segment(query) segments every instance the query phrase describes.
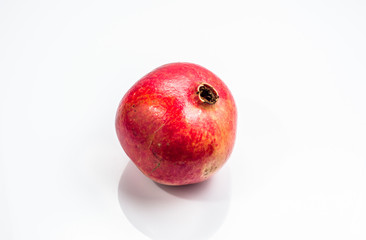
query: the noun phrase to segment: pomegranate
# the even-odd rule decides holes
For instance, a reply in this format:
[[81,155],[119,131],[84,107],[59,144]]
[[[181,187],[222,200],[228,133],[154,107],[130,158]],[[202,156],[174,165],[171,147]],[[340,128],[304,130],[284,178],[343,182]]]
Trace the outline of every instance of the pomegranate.
[[231,153],[234,145],[236,130],[237,112],[234,100],[228,88],[218,77],[208,70],[198,65],[190,63],[171,63],[160,67],[147,74],[132,86],[120,102],[116,116],[116,130],[118,138],[126,154],[145,175],[157,183],[168,185],[183,185],[201,182],[207,179],[222,167]]

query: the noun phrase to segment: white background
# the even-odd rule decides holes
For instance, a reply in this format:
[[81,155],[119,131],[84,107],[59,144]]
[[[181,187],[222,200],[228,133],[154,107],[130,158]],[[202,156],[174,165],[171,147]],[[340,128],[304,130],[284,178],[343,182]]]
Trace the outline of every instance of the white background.
[[[0,0],[0,7],[0,155],[0,240],[115,239],[353,239],[366,239],[366,2],[361,0],[343,1],[145,1],[91,1],[87,0],[45,1],[20,1]],[[210,180],[202,184],[179,188],[160,187],[144,177],[129,161],[119,144],[114,130],[114,117],[119,101],[132,84],[148,72],[163,64],[177,61],[195,62],[215,72],[230,88],[236,101],[239,113],[237,139],[233,154],[223,169]]]

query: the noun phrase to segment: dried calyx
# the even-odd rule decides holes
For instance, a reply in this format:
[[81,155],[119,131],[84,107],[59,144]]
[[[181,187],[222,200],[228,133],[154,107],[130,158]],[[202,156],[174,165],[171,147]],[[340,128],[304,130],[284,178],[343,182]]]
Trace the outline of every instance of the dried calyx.
[[219,96],[216,90],[210,85],[206,83],[202,83],[198,88],[197,94],[198,94],[200,100],[203,102],[210,104],[214,104],[218,101],[219,97]]

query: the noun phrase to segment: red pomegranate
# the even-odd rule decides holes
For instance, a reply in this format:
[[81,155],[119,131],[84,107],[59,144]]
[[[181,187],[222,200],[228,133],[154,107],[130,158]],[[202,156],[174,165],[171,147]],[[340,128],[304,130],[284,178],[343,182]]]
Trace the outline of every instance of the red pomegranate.
[[132,86],[123,98],[118,107],[115,124],[118,138],[124,150],[129,157],[141,171],[152,180],[165,185],[183,185],[201,182],[207,179],[220,169],[227,160],[232,151],[235,139],[237,118],[237,112],[234,100],[227,86],[212,72],[198,65],[190,63],[171,63],[160,67],[149,73]]

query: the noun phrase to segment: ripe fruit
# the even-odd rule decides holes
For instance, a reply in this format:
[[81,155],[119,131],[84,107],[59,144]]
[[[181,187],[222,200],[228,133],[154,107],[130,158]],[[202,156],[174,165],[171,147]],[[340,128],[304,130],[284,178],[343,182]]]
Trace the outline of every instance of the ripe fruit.
[[159,183],[169,185],[182,185],[196,183],[206,180],[222,167],[231,153],[235,140],[237,112],[234,100],[228,88],[218,77],[208,70],[200,66],[189,63],[171,63],[160,67],[149,73],[132,86],[122,99],[118,108],[116,118],[116,129],[118,138],[125,152],[140,170],[149,178]]

